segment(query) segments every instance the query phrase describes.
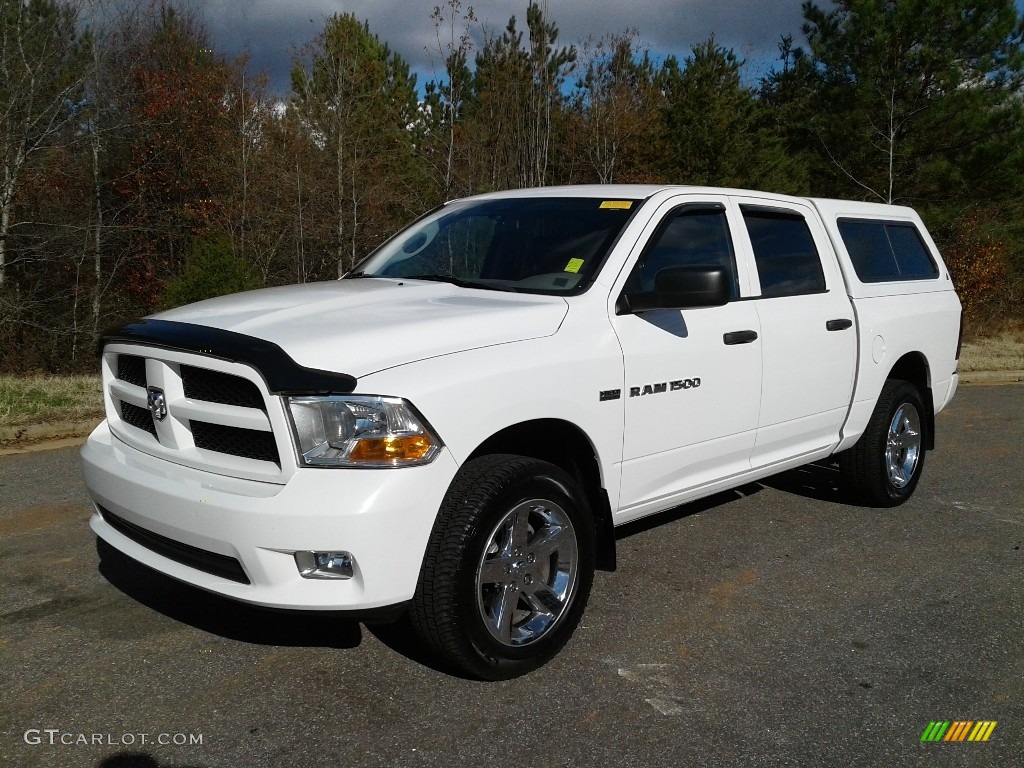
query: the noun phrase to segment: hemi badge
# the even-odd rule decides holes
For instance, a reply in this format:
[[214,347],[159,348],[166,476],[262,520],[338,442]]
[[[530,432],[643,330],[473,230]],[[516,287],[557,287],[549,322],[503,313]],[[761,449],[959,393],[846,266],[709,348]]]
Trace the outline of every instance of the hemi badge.
[[613,390],[606,390],[600,392],[600,400],[601,402],[620,399],[621,395],[621,389],[615,389]]

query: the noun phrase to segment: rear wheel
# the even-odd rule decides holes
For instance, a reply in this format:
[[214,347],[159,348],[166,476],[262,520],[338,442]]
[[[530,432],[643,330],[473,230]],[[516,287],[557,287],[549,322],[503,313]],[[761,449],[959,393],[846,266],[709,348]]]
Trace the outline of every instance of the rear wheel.
[[506,679],[529,672],[552,658],[568,640],[581,619],[590,592],[594,568],[594,528],[582,493],[567,474],[549,463],[521,456],[493,455],[470,461],[460,470],[447,493],[431,536],[410,614],[418,633],[435,651],[466,674],[485,679]]
[[925,407],[918,389],[908,382],[900,380],[889,380],[884,385],[865,432],[854,447],[840,455],[840,466],[845,486],[861,501],[871,506],[892,507],[904,503],[914,493],[924,465],[927,423]]

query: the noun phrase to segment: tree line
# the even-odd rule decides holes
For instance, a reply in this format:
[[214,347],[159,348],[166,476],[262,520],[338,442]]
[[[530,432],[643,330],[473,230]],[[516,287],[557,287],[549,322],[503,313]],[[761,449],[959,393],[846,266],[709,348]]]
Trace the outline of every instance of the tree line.
[[205,297],[262,286],[327,279],[343,273],[405,222],[447,199],[483,191],[550,184],[652,182],[717,185],[908,204],[922,212],[943,249],[973,322],[1021,314],[1024,256],[1024,25],[1011,0],[843,0],[827,5],[805,2],[802,38],[780,37],[777,65],[757,81],[747,76],[740,56],[711,37],[681,56],[653,57],[635,29],[565,44],[554,21],[535,1],[495,30],[459,0],[449,0],[429,14],[437,76],[420,87],[407,62],[363,21],[349,14],[331,16],[294,59],[289,93],[275,93],[246,60],[221,56],[197,14],[168,0],[105,3],[101,0],[0,0],[0,371],[93,369],[96,337],[114,322]]

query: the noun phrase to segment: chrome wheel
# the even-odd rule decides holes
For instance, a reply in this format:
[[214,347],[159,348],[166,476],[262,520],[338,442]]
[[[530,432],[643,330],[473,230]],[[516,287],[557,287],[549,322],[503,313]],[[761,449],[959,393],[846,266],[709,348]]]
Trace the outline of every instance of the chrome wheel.
[[503,645],[520,647],[536,642],[553,628],[572,601],[578,576],[579,562],[576,532],[569,516],[559,504],[543,499],[531,499],[517,504],[502,517],[489,536],[476,573],[475,586],[478,610],[485,626],[493,638]]
[[457,473],[441,505],[431,533],[409,615],[418,635],[444,660],[472,677],[489,680],[512,679],[546,664],[568,642],[583,616],[593,581],[595,554],[595,526],[587,501],[575,480],[559,467],[539,459],[511,454],[489,454],[467,461]]
[[931,443],[930,434],[931,422],[930,415],[920,391],[912,383],[898,379],[889,379],[883,386],[870,418],[858,442],[839,456],[843,485],[854,499],[875,507],[895,507],[907,501],[913,494],[920,480],[926,459],[927,448]]
[[913,478],[918,464],[922,446],[922,439],[920,417],[917,409],[911,403],[903,403],[897,409],[889,425],[885,453],[886,464],[889,481],[896,488],[905,488]]

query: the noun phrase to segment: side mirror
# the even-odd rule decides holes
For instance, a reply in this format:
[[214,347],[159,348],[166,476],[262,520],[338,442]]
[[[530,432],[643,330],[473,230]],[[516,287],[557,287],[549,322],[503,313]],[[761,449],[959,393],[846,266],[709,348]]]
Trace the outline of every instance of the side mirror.
[[616,311],[619,315],[658,309],[685,309],[726,305],[730,298],[730,281],[726,271],[720,267],[669,267],[657,271],[652,292],[622,294],[617,304]]

